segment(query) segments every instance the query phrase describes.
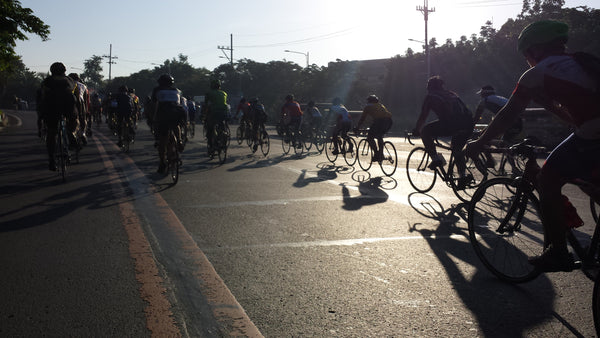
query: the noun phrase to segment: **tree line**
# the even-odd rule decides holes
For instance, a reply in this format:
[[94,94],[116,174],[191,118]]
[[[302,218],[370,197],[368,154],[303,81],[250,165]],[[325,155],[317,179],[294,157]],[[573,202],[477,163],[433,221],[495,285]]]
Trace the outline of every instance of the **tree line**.
[[[273,123],[286,94],[293,93],[302,104],[312,100],[324,107],[335,97],[340,97],[350,110],[361,110],[368,95],[375,93],[394,115],[394,127],[400,130],[412,127],[420,110],[422,100],[425,95],[426,77],[426,57],[424,52],[416,52],[409,48],[404,53],[384,60],[377,60],[381,65],[377,74],[365,74],[360,62],[337,60],[323,67],[312,65],[302,67],[292,61],[274,61],[262,63],[247,59],[221,65],[211,71],[203,67],[197,68],[189,64],[187,56],[181,54],[152,69],[145,69],[125,77],[117,77],[109,81],[102,77],[102,57],[95,55],[84,61],[84,72],[79,75],[89,87],[105,93],[114,92],[122,84],[135,88],[138,96],[143,99],[150,93],[160,75],[168,72],[175,78],[177,86],[186,97],[202,95],[208,91],[210,80],[216,78],[222,81],[224,90],[230,94],[230,103],[234,108],[240,96],[257,97],[264,103]],[[439,75],[445,80],[447,88],[458,93],[473,110],[479,99],[475,92],[484,85],[493,85],[499,95],[509,96],[518,78],[528,67],[524,59],[516,50],[517,37],[524,26],[532,22],[543,19],[561,20],[570,26],[569,51],[585,51],[600,56],[600,10],[582,6],[575,8],[564,8],[564,0],[524,0],[522,9],[515,19],[509,19],[497,31],[489,21],[484,23],[478,33],[463,36],[457,41],[448,40],[441,42],[434,37],[429,42],[431,75]],[[28,70],[17,55],[5,61],[0,54],[0,106],[7,107],[14,95],[33,101],[40,82],[48,74],[37,74]],[[40,36],[47,38],[48,28],[40,21],[29,21],[38,25]],[[368,77],[375,77],[375,81],[367,81]],[[27,32],[36,32],[30,26]]]

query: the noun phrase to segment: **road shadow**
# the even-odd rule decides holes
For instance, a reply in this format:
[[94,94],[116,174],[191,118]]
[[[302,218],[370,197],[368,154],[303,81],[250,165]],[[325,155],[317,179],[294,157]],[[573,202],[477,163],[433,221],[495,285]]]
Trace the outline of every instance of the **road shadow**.
[[374,177],[362,182],[359,182],[358,189],[360,196],[351,196],[349,189],[345,184],[342,183],[343,209],[351,211],[355,211],[360,209],[365,206],[373,205],[386,202],[389,198],[389,195],[380,187],[383,180],[382,177]]
[[[415,211],[424,216],[440,222],[433,228],[419,223],[409,224],[409,231],[419,233],[428,243],[432,252],[444,268],[448,279],[456,293],[475,318],[485,337],[521,337],[535,334],[536,327],[549,321],[555,321],[574,336],[584,336],[553,309],[556,293],[551,282],[546,275],[542,275],[533,281],[522,284],[511,284],[500,280],[487,270],[476,255],[469,240],[467,225],[460,221],[466,221],[466,203],[460,203],[445,209],[440,202],[430,195],[417,193],[409,194],[409,202]],[[465,268],[464,264],[474,267],[475,271],[470,267]]]

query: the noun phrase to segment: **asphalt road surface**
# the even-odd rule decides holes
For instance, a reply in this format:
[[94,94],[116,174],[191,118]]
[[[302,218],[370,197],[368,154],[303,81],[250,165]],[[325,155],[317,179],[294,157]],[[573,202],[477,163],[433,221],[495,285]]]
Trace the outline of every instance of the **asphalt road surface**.
[[[390,179],[374,166],[367,172],[347,166],[340,157],[334,165],[314,150],[301,156],[282,154],[281,142],[272,129],[270,155],[252,154],[247,145],[232,140],[227,161],[222,165],[208,158],[201,124],[182,155],[183,165],[178,184],[172,185],[169,178],[156,173],[158,163],[152,137],[144,121],[139,124],[135,143],[127,154],[120,150],[106,123],[96,126],[77,163],[70,166],[65,184],[47,166],[45,148],[36,135],[35,112],[13,112],[13,125],[0,130],[0,220],[1,280],[0,336],[153,336],[380,337],[416,336],[507,337],[529,336],[542,337],[595,336],[591,305],[593,283],[580,272],[544,274],[528,284],[512,285],[500,281],[482,266],[468,240],[465,206],[440,180],[429,194],[415,193],[406,178],[405,161],[412,146],[402,137],[389,137],[398,150],[399,168]],[[589,223],[587,199],[568,187],[571,200]],[[580,231],[591,232],[592,225],[586,224]]]

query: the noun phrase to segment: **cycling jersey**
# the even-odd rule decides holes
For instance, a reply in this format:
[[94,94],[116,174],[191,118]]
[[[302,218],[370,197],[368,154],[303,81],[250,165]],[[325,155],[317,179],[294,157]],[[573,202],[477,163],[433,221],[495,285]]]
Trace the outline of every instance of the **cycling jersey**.
[[597,97],[596,91],[598,90],[595,80],[576,62],[572,56],[567,54],[547,57],[525,72],[519,80],[513,94],[534,101],[551,109],[559,104],[567,109],[569,115],[576,127],[575,135],[587,139],[600,139],[600,101]]
[[424,101],[423,106],[425,109],[434,111],[438,117],[440,121],[447,123],[453,122],[457,119],[463,120],[468,116],[470,120],[472,118],[468,109],[459,97],[455,93],[448,90],[430,90],[427,95]]
[[294,101],[290,101],[292,102],[286,102],[283,106],[281,110],[282,114],[286,114],[292,117],[298,117],[303,115],[303,113],[300,106],[298,102]]
[[385,119],[391,119],[392,115],[383,104],[378,102],[376,103],[368,103],[364,108],[359,121],[358,126],[362,125],[362,123],[366,118],[367,116],[371,116],[374,120]]
[[335,106],[331,106],[331,112],[335,114],[336,118],[336,122],[351,122],[350,115],[348,111],[345,106],[341,105],[333,105]]
[[494,115],[497,114],[500,109],[507,103],[508,99],[502,96],[496,95],[488,95],[484,97],[483,97],[478,106],[476,111],[479,111],[481,109],[487,109],[493,113]]
[[226,117],[229,110],[227,103],[227,93],[222,90],[210,90],[205,96],[205,104],[207,111],[207,118],[218,120],[224,120]]

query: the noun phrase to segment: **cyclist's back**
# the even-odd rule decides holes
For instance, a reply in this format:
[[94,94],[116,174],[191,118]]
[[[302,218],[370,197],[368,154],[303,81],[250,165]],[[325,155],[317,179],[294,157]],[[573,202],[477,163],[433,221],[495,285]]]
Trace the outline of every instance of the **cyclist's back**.
[[204,108],[206,113],[205,115],[207,131],[207,138],[208,152],[209,156],[213,156],[214,146],[214,132],[216,125],[222,123],[227,119],[227,115],[229,112],[229,108],[227,102],[227,93],[221,89],[221,83],[217,80],[213,80],[211,83],[211,89],[205,96]]

